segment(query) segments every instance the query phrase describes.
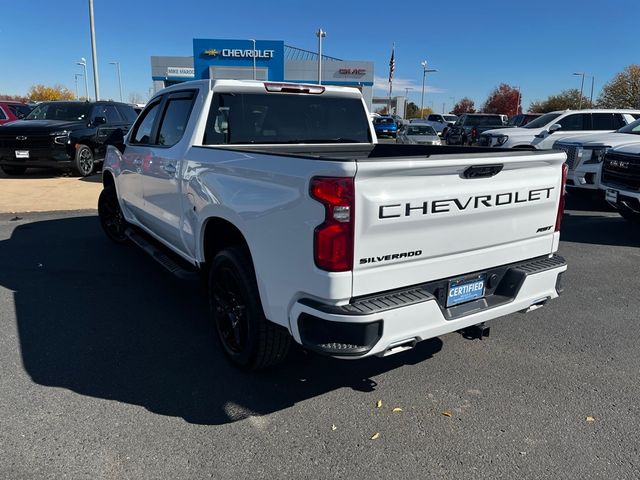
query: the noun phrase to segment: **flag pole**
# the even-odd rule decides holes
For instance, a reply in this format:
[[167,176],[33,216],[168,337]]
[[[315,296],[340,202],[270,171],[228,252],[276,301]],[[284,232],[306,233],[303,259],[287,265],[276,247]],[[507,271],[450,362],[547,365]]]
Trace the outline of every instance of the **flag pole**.
[[388,108],[388,115],[391,115],[391,99],[392,95],[393,77],[394,72],[395,68],[395,42],[393,42],[392,47],[392,52],[389,64],[389,85]]

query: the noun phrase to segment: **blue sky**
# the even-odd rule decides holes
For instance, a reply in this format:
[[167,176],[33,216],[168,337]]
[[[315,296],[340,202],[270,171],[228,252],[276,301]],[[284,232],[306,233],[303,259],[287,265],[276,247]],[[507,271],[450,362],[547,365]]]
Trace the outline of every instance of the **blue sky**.
[[[380,78],[381,93],[389,87],[385,84],[392,42],[396,44],[395,92],[404,94],[404,87],[413,87],[409,97],[419,103],[422,75],[421,61],[425,59],[440,72],[428,76],[425,106],[432,104],[440,112],[443,101],[450,110],[452,100],[467,96],[481,104],[492,89],[502,82],[521,86],[524,106],[567,88],[580,87],[580,78],[570,74],[580,70],[596,76],[596,97],[603,84],[629,64],[640,62],[634,36],[640,16],[640,0],[597,2],[592,0],[482,1],[477,0],[378,2],[350,2],[327,0],[304,1],[228,2],[189,0],[162,2],[147,0],[95,0],[96,28],[101,93],[104,98],[118,98],[117,72],[110,61],[120,61],[126,99],[132,91],[146,97],[151,86],[150,55],[192,55],[192,38],[249,38],[283,40],[286,44],[315,51],[317,47],[316,30],[321,27],[328,32],[323,44],[324,54],[346,59],[375,61],[375,75]],[[75,63],[81,56],[91,60],[87,0],[3,0],[0,36],[0,93],[23,94],[35,83],[60,84],[74,90],[74,74],[82,71]],[[589,95],[590,83],[587,79],[584,92]],[[84,87],[80,78],[79,88],[82,95]]]

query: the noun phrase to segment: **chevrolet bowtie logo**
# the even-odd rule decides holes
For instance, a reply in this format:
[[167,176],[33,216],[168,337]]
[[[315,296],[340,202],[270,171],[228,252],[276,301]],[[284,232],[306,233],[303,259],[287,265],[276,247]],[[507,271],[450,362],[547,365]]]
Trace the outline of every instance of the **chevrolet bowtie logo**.
[[219,51],[215,49],[208,49],[203,52],[203,55],[207,56],[216,57],[219,53]]

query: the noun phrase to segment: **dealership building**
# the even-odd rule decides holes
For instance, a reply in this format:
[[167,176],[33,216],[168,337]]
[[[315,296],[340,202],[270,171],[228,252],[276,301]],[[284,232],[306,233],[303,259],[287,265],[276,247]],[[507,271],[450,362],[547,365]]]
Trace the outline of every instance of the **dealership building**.
[[[189,80],[198,79],[252,79],[301,83],[318,83],[318,53],[286,45],[282,41],[254,40],[193,39],[193,56],[186,57],[166,56],[151,56],[151,67],[154,91]],[[350,86],[360,89],[369,108],[372,106],[373,94],[374,62],[370,61],[356,60],[344,60],[322,54],[322,83],[326,85]]]

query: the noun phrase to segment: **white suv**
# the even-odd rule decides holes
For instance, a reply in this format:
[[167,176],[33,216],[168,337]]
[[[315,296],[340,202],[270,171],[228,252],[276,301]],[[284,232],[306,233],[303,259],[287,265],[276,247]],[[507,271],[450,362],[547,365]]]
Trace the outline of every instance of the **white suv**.
[[567,154],[568,176],[566,186],[590,190],[597,190],[600,186],[600,180],[603,160],[606,153],[609,149],[640,142],[640,119],[612,133],[594,133],[586,135],[571,136],[555,142],[552,148],[562,150]]
[[571,110],[551,112],[543,115],[522,127],[490,130],[483,133],[479,138],[478,145],[504,148],[539,149],[551,149],[555,142],[570,136],[600,132],[612,132],[633,122],[640,117],[640,110],[606,109],[592,109],[588,110]]

